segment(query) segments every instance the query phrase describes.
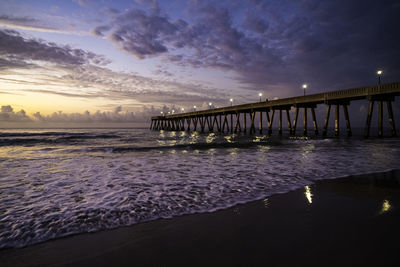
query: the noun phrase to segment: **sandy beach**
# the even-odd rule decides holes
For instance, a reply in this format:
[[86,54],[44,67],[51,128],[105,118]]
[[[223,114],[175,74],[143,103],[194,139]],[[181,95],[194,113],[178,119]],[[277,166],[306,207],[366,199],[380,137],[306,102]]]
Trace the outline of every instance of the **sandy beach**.
[[144,265],[157,266],[267,266],[397,266],[400,262],[398,255],[398,243],[400,239],[400,170],[390,172],[319,181],[309,186],[297,190],[211,213],[187,215],[169,219],[164,219],[117,229],[67,237],[19,249],[7,249],[0,251],[1,266],[140,266]]

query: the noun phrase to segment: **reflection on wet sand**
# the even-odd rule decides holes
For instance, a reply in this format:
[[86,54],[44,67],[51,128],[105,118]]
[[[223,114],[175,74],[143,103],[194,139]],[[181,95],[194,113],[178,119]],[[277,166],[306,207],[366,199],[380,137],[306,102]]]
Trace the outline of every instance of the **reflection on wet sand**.
[[312,195],[311,190],[309,186],[305,186],[304,189],[305,189],[305,193],[304,193],[310,205],[311,203],[312,205],[312,199],[313,193]]

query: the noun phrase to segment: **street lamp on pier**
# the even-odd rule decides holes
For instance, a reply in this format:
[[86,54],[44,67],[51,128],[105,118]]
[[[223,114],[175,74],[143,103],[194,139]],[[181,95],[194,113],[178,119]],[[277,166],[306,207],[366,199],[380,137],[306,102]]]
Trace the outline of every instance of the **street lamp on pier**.
[[209,102],[209,108],[210,110],[212,106],[212,102]]
[[378,70],[377,72],[378,78],[378,84],[381,84],[381,76],[383,72],[382,70]]
[[194,110],[195,112],[196,110],[196,106],[193,106]]
[[230,98],[231,107],[233,104],[233,98]]
[[306,94],[306,90],[308,86],[307,84],[303,84],[302,86],[304,93],[304,97]]
[[260,99],[260,103],[262,101],[261,96],[262,98],[262,93],[260,91],[259,95]]

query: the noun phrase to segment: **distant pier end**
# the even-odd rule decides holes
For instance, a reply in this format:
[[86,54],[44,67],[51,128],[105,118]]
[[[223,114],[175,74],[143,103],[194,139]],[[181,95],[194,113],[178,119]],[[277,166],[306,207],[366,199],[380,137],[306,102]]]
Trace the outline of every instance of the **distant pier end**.
[[[276,113],[278,113],[278,133],[282,135],[282,113],[286,113],[286,118],[290,134],[295,135],[298,122],[298,116],[301,109],[304,113],[303,130],[303,134],[307,136],[307,115],[309,109],[313,123],[314,134],[318,136],[319,132],[315,111],[316,106],[322,104],[326,105],[326,112],[322,131],[322,135],[327,135],[331,109],[332,105],[335,107],[334,114],[335,112],[334,131],[335,135],[339,136],[339,115],[340,107],[342,107],[346,124],[346,131],[348,136],[352,135],[348,110],[348,106],[353,101],[365,100],[369,102],[368,110],[364,132],[365,137],[369,137],[371,123],[374,107],[374,103],[377,102],[378,124],[378,136],[383,137],[383,108],[385,103],[392,136],[397,136],[392,106],[395,96],[400,95],[400,82],[391,83],[329,92],[267,101],[225,107],[199,111],[152,117],[150,129],[155,130],[180,131],[184,130],[205,132],[207,130],[210,132],[216,131],[222,133],[247,132],[247,118],[251,124],[248,130],[250,134],[254,134],[256,131],[255,121],[256,113],[259,112],[258,130],[262,134],[263,126],[263,114],[265,114],[265,120],[268,134],[272,134],[272,125]],[[295,115],[292,123],[289,111],[295,107]]]

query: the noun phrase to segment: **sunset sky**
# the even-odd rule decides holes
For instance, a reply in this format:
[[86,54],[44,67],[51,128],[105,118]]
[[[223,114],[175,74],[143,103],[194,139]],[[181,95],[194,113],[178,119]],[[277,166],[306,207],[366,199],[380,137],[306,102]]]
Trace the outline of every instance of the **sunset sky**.
[[139,121],[151,115],[159,114],[162,109],[202,107],[211,101],[214,106],[229,105],[229,98],[233,98],[235,104],[257,101],[259,91],[267,98],[302,95],[301,83],[309,83],[308,93],[313,93],[376,84],[376,69],[384,69],[383,82],[397,82],[400,76],[399,21],[400,1],[358,1],[306,0],[188,1],[180,0],[162,1],[140,0],[133,1],[89,0],[38,1],[1,0],[0,6],[0,121],[63,120],[86,120],[91,117],[99,121]]

